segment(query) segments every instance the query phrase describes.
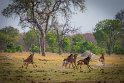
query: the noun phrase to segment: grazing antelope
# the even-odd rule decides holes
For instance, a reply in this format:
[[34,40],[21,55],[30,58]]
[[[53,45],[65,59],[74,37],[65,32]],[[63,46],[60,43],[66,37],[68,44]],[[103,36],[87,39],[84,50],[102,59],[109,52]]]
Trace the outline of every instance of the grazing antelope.
[[28,65],[31,64],[34,66],[32,67],[38,67],[36,66],[38,65],[34,64],[33,59],[34,53],[33,53],[26,59],[23,58],[23,64],[21,68],[23,68],[25,66],[27,70]]

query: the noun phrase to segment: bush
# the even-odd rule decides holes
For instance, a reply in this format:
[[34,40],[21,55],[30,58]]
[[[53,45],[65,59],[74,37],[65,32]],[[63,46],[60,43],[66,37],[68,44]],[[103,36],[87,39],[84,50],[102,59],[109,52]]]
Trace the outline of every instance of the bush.
[[23,49],[21,45],[16,45],[13,43],[8,43],[5,50],[4,51],[4,52],[8,52],[12,53],[17,52],[22,52]]
[[17,45],[19,46],[16,46],[16,51],[18,52],[22,52],[23,51],[23,47],[21,45]]
[[4,51],[5,52],[16,52],[16,49],[14,43],[7,43],[6,48]]
[[84,42],[78,42],[74,44],[76,45],[73,45],[72,51],[78,53],[82,53],[86,51],[87,50],[89,50],[95,54],[101,54],[102,52],[105,53],[105,49],[101,48],[96,45],[95,45],[91,42],[86,41]]
[[95,54],[105,54],[106,53],[105,49],[97,46],[95,46],[91,51]]
[[114,48],[114,53],[119,54],[124,54],[124,48],[123,48],[119,45],[115,45]]
[[35,52],[39,52],[39,50],[40,50],[38,46],[34,45],[32,45],[30,49],[30,51],[34,53]]

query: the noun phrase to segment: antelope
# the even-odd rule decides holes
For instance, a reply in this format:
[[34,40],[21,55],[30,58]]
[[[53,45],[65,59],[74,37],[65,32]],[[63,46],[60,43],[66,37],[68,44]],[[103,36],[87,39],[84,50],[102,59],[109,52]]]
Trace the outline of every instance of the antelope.
[[81,70],[82,66],[83,65],[87,65],[87,66],[90,72],[93,68],[92,69],[90,65],[89,64],[89,63],[91,59],[91,57],[89,55],[88,57],[82,60],[77,61],[77,65],[79,68],[79,65]]
[[33,59],[34,53],[31,54],[31,55],[26,58],[28,59],[24,59],[23,57],[23,64],[21,68],[23,68],[25,66],[27,70],[28,65],[31,64],[34,66],[32,67],[38,67],[36,66],[38,65],[34,64]]
[[77,67],[76,64],[77,54],[72,55],[74,54],[70,54],[68,57],[63,60],[63,66],[65,66],[65,69],[69,63],[69,67],[70,69],[71,64],[73,68]]

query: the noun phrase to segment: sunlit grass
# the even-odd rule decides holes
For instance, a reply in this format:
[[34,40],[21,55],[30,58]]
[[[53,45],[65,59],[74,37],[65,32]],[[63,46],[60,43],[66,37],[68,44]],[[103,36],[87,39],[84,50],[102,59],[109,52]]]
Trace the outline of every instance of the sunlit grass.
[[[68,56],[70,54],[62,54],[61,56],[55,53],[47,53],[45,57],[40,55],[41,54],[35,54],[34,59],[35,65],[36,63],[38,67],[34,68],[33,67],[32,65],[29,65],[28,69],[25,69],[19,70],[19,67],[21,67],[23,63],[22,61],[23,58],[27,58],[30,54],[31,53],[25,52],[21,53],[0,53],[0,64],[1,62],[0,69],[0,83],[34,83],[51,82],[77,82],[92,81],[96,82],[101,81],[115,81],[115,83],[118,82],[124,81],[123,78],[124,80],[124,56],[110,55],[112,56],[105,56],[105,67],[101,67],[100,69],[97,65],[98,63],[98,57],[96,57],[96,59],[91,61],[90,64],[92,68],[93,66],[93,71],[89,72],[87,67],[84,65],[82,70],[78,69],[66,69],[62,67],[62,60]],[[7,55],[11,56],[8,58],[4,57]],[[81,59],[80,55],[79,57],[78,55],[78,60]]]

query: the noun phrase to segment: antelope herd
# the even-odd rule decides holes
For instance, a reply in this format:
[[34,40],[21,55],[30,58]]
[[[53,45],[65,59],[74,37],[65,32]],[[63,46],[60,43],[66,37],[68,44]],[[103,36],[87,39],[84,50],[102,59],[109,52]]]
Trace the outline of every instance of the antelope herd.
[[89,61],[90,62],[92,55],[92,53],[88,51],[84,52],[82,55],[86,57],[83,59],[79,59],[81,60],[76,61],[77,57],[77,54],[72,55],[74,54],[70,54],[67,58],[63,60],[63,65],[66,69],[67,67],[68,64],[70,69],[70,65],[72,65],[72,67],[78,69],[80,67],[81,70],[82,66],[83,65],[87,65],[87,66],[90,72],[93,68],[89,65]]
[[[71,68],[71,65],[73,69],[77,69],[80,68],[81,70],[83,65],[87,65],[87,66],[90,72],[93,68],[89,65],[89,64],[91,60],[91,59],[94,54],[89,51],[84,52],[81,56],[84,56],[86,58],[80,59],[77,61],[77,58],[78,54],[71,54],[66,58],[64,58],[62,65],[63,67],[68,68],[66,67]],[[23,59],[23,64],[20,68],[20,69],[25,67],[27,70],[28,65],[31,64],[34,66],[32,67],[37,67],[36,63],[35,65],[33,59],[34,54],[33,52],[30,56],[25,59]],[[100,63],[101,62],[104,66],[104,56],[102,53],[102,56],[98,59]]]

